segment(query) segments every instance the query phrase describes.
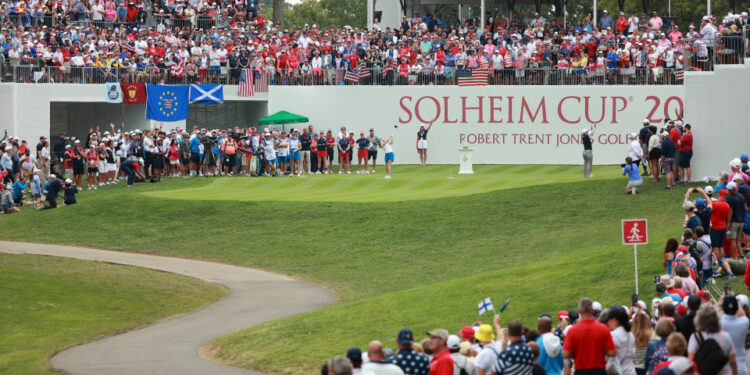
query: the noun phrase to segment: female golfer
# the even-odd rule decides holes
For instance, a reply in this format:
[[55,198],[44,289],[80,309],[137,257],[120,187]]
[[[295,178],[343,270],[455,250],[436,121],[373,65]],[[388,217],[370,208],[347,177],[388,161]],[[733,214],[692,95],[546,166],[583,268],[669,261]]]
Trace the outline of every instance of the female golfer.
[[391,179],[391,166],[394,160],[394,154],[392,146],[393,142],[393,133],[391,136],[385,140],[381,141],[381,146],[384,150],[385,154],[386,174],[385,179]]
[[420,161],[422,166],[426,165],[427,155],[427,134],[431,128],[432,123],[425,129],[424,125],[420,126],[420,128],[417,134],[417,144],[416,142],[418,152],[420,157]]

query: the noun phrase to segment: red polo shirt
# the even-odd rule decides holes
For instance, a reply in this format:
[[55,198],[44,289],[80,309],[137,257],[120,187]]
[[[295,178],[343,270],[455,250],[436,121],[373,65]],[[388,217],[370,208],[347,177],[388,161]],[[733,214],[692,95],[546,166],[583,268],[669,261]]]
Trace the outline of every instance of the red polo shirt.
[[454,362],[452,358],[448,349],[445,349],[437,355],[433,357],[430,363],[430,368],[429,375],[453,375],[454,366]]
[[679,143],[679,151],[684,153],[692,151],[693,138],[691,132],[687,132],[680,138]]
[[605,325],[593,319],[583,319],[578,323],[571,327],[565,338],[563,349],[571,353],[574,360],[576,370],[606,369],[606,352],[615,350],[616,349],[611,336],[609,328]]
[[712,202],[711,227],[711,229],[716,230],[722,230],[726,229],[727,225],[727,219],[730,209],[730,207],[726,201],[721,199],[720,200]]

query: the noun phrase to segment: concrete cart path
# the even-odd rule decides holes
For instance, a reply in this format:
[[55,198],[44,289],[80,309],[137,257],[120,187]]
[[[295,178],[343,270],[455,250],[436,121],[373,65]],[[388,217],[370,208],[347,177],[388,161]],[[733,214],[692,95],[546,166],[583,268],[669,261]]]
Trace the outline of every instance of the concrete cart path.
[[165,320],[153,325],[68,349],[52,357],[50,361],[52,368],[72,375],[177,374],[183,375],[202,374],[222,375],[239,374],[258,374],[251,371],[228,366],[202,359],[198,353],[200,347],[212,339],[265,322],[320,308],[334,302],[336,298],[331,291],[323,287],[277,274],[243,267],[210,262],[160,256],[75,247],[0,241],[0,252],[37,254],[136,266],[190,276],[223,285],[229,289],[229,296],[201,310]]

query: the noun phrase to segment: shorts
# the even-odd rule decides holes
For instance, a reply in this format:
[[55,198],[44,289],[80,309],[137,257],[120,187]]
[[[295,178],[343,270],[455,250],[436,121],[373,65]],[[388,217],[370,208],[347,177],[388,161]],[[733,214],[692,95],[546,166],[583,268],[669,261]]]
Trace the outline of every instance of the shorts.
[[291,153],[289,157],[290,160],[300,160],[300,151],[298,150],[291,152]]
[[660,148],[655,148],[650,150],[649,151],[648,156],[649,160],[656,160],[660,159],[661,155],[661,151]]
[[317,152],[317,156],[320,158],[326,158],[328,154],[327,150],[323,150],[323,151],[318,150]]
[[742,238],[743,231],[744,227],[744,222],[732,222],[729,226],[729,230],[727,233],[727,238],[729,239],[733,239]]
[[117,165],[114,163],[107,163],[107,172],[116,172],[117,170]]
[[626,187],[626,188],[630,188],[639,187],[643,185],[643,180],[641,179],[642,180],[629,181]]
[[198,153],[191,153],[190,162],[197,164],[200,164],[200,154]]
[[170,160],[169,163],[171,165],[179,165],[179,160]]
[[711,229],[710,232],[711,244],[712,248],[723,248],[725,239],[726,229],[719,230]]
[[674,159],[672,158],[665,158],[662,162],[662,173],[665,174],[672,173],[673,171],[673,167]]
[[83,164],[75,163],[73,165],[73,174],[76,175],[82,175],[84,172],[84,168]]
[[420,149],[427,149],[427,140],[423,139],[421,139],[418,141],[417,148]]
[[156,154],[153,158],[153,168],[158,169],[162,169],[164,166],[164,160],[162,156],[158,156]]
[[350,154],[351,153],[348,153],[340,152],[340,155],[339,155],[341,159],[344,159],[349,160]]
[[219,75],[221,72],[221,67],[219,66],[210,66],[209,69],[209,74],[215,75]]
[[100,163],[98,167],[98,172],[101,173],[106,173],[107,171],[107,169],[106,162],[100,162]]
[[334,156],[335,150],[331,149],[328,149],[328,158],[331,163],[334,159]]
[[367,157],[372,160],[375,161],[376,161],[378,152],[377,150],[368,150],[367,153]]
[[683,168],[690,168],[690,164],[693,153],[692,151],[687,151],[689,152],[680,152],[680,156],[678,162],[678,167]]
[[179,160],[183,165],[187,165],[190,161],[190,159],[185,157],[182,155],[180,155]]
[[390,161],[390,162],[394,162],[395,158],[394,158],[395,156],[393,152],[387,152],[389,153],[385,153],[385,161],[386,163]]
[[278,155],[278,157],[277,158],[279,163],[287,163],[288,159],[288,156],[284,156]]
[[233,155],[226,155],[224,158],[224,165],[229,167],[231,168],[235,167],[236,163],[236,154],[231,154]]
[[88,167],[87,170],[88,173],[97,173],[98,171],[98,167]]
[[367,159],[368,157],[368,150],[364,149],[359,149],[358,152],[358,158],[363,158]]

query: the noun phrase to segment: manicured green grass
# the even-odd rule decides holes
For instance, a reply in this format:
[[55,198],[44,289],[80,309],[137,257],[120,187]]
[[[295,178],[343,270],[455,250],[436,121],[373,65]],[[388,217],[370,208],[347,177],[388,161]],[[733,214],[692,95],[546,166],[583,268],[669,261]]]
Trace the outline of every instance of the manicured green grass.
[[[161,184],[139,184],[134,188],[106,187],[96,192],[81,194],[78,205],[41,213],[28,211],[11,217],[0,217],[0,225],[13,221],[19,230],[0,237],[34,241],[67,243],[208,259],[274,270],[330,286],[338,295],[340,304],[246,330],[215,341],[221,348],[217,356],[231,364],[276,373],[308,374],[327,358],[355,345],[364,346],[373,338],[392,343],[397,330],[408,325],[417,332],[438,326],[455,330],[476,319],[476,303],[490,295],[497,305],[509,297],[514,300],[506,315],[534,326],[539,313],[573,308],[579,297],[587,294],[606,305],[627,303],[634,290],[632,247],[621,246],[620,221],[624,218],[648,218],[650,245],[639,247],[640,285],[644,301],[653,297],[652,276],[660,273],[663,244],[670,237],[679,237],[683,215],[681,203],[686,186],[669,191],[647,181],[639,196],[624,196],[625,181],[618,167],[595,167],[596,179],[582,179],[580,166],[478,166],[476,176],[456,176],[457,167],[396,166],[392,181],[384,181],[381,175],[312,176],[308,178],[265,178],[173,179]],[[84,220],[78,230],[64,230],[60,223]]]
[[[392,180],[384,180],[385,169],[380,167],[377,174],[357,175],[355,170],[353,175],[312,175],[302,177],[265,179],[261,178],[225,178],[213,179],[210,183],[193,188],[182,188],[145,193],[152,197],[190,200],[281,201],[292,201],[309,202],[311,197],[307,192],[314,192],[314,201],[357,202],[376,202],[446,198],[535,185],[563,183],[580,180],[581,166],[517,165],[479,165],[474,167],[475,175],[458,175],[456,166],[450,165],[426,167],[411,165],[395,167]],[[601,172],[613,173],[613,168],[600,168]]]
[[13,255],[0,253],[0,331],[0,373],[15,374],[40,374],[51,373],[47,368],[47,359],[59,350],[144,325],[169,316],[198,309],[222,298],[227,293],[223,288],[192,278],[134,267],[32,255]]

